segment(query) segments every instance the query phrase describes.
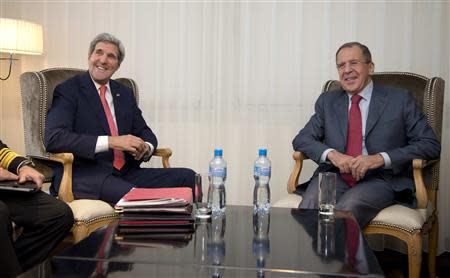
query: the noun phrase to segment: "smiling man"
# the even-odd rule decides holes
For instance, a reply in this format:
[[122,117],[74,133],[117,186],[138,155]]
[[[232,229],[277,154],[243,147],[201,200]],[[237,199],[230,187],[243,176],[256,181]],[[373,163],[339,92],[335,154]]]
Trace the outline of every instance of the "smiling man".
[[[185,168],[140,168],[141,162],[149,160],[157,145],[157,139],[155,135],[145,122],[131,89],[111,79],[112,76],[120,66],[125,56],[125,50],[122,42],[110,34],[103,33],[96,36],[90,45],[88,59],[89,70],[85,73],[74,77],[57,86],[54,92],[52,106],[48,112],[45,133],[45,140],[47,151],[52,152],[72,152],[75,157],[73,165],[73,190],[75,198],[101,199],[112,204],[116,202],[133,187],[193,187],[195,174],[192,170]],[[57,194],[62,173],[62,169],[58,164],[55,168],[55,180],[52,185],[52,193]]]
[[299,208],[318,208],[318,173],[327,171],[337,173],[336,196],[336,209],[351,211],[362,228],[371,221],[380,210],[397,202],[413,207],[415,206],[414,189],[411,166],[412,159],[419,158],[428,160],[437,158],[440,153],[440,144],[411,94],[405,89],[379,86],[370,79],[375,67],[369,49],[359,42],[350,42],[341,46],[336,53],[336,64],[342,89],[321,94],[315,105],[315,113],[306,125],[293,140],[293,149],[304,153],[319,165],[310,181],[298,187],[297,191],[303,198]]

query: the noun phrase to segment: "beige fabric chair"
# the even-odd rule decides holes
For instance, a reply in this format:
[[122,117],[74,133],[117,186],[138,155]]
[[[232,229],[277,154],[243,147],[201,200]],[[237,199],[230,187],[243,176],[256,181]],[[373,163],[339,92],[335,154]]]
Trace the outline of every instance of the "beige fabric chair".
[[[422,254],[422,235],[428,234],[429,238],[428,263],[430,277],[435,277],[435,266],[438,237],[437,198],[437,193],[439,182],[439,174],[440,166],[439,161],[427,161],[416,159],[413,162],[413,172],[416,189],[417,209],[412,209],[399,205],[394,205],[382,210],[364,230],[365,234],[385,234],[398,238],[406,243],[408,251],[409,277],[419,277],[420,273]],[[382,72],[373,74],[373,80],[379,84],[394,86],[408,89],[414,96],[439,140],[441,140],[444,90],[444,80],[438,77],[429,78],[416,74],[404,72]],[[298,180],[303,164],[303,160],[307,158],[300,152],[294,152],[293,157],[295,161],[295,165],[288,182],[287,190],[290,195],[290,199],[284,199],[274,204],[274,206],[297,207],[301,200],[300,196],[293,194],[298,184]],[[322,92],[330,91],[341,88],[339,81],[331,80],[325,83]]]
[[[64,171],[58,196],[62,200],[68,203],[73,211],[75,219],[75,223],[72,230],[75,243],[88,236],[93,231],[107,224],[118,216],[112,207],[105,202],[98,200],[90,200],[86,199],[74,200],[72,189],[72,164],[74,157],[71,153],[47,153],[44,146],[44,135],[46,116],[48,110],[52,102],[54,88],[59,84],[72,77],[85,71],[80,69],[64,68],[52,68],[36,72],[26,72],[21,75],[20,80],[22,99],[22,108],[24,125],[26,154],[34,161],[38,169],[46,176],[46,182],[51,182],[53,174],[48,164],[58,162],[63,164]],[[170,167],[169,160],[171,153],[171,149],[156,149],[154,155],[162,157],[163,166],[166,168]],[[117,81],[133,89],[137,102],[138,100],[138,89],[136,83],[131,78],[118,78]]]

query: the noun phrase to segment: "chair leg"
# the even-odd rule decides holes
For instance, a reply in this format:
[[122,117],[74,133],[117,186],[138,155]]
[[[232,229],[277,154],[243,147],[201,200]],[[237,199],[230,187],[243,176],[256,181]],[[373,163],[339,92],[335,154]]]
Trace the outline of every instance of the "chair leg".
[[409,277],[412,278],[418,278],[420,275],[421,264],[422,258],[422,237],[421,233],[415,233],[410,239],[407,243],[408,249],[408,261]]
[[437,252],[438,236],[439,228],[438,219],[436,216],[435,220],[432,225],[431,229],[429,233],[429,240],[428,245],[429,243],[428,254],[428,259],[429,277],[433,278],[436,277],[436,258]]
[[83,224],[79,225],[75,225],[73,229],[72,230],[73,235],[74,243],[75,244],[82,240],[88,236],[88,228]]

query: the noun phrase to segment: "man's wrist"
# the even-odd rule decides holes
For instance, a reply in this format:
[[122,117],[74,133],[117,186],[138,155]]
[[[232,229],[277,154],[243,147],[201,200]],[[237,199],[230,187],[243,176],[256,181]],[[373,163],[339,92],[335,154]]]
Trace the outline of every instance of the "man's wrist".
[[24,160],[18,165],[17,170],[17,174],[23,167],[28,166],[34,168],[35,166],[35,165],[32,160],[26,159],[27,160]]
[[377,154],[381,156],[382,156],[383,160],[383,165],[380,167],[383,167],[385,169],[390,169],[392,168],[392,164],[389,156],[386,152],[381,152]]
[[385,161],[383,155],[382,155],[379,153],[373,156],[375,160],[375,168],[381,168],[385,165]]

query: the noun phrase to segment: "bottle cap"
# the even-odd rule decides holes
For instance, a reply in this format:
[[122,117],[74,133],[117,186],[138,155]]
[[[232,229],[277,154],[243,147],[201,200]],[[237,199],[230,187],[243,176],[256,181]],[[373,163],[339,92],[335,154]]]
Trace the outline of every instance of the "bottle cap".
[[223,152],[222,149],[215,149],[214,152],[214,156],[222,156]]
[[267,156],[267,149],[259,149],[259,156]]

